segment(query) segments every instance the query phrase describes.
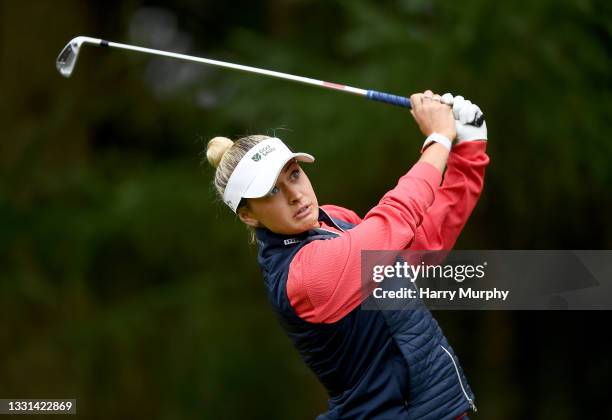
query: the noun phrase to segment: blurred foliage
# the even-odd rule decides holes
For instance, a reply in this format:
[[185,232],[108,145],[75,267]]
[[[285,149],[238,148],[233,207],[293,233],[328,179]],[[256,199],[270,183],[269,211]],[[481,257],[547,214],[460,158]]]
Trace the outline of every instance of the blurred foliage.
[[[307,169],[321,202],[347,206],[364,215],[417,158],[422,138],[406,111],[333,92],[258,76],[86,46],[71,80],[63,80],[52,66],[57,54],[69,39],[79,34],[168,49],[404,95],[427,89],[464,95],[480,105],[488,119],[491,161],[483,196],[457,245],[464,249],[598,249],[611,247],[612,126],[611,56],[612,6],[603,0],[464,1],[396,0],[223,2],[201,1],[20,2],[7,0],[0,3],[0,121],[4,132],[0,148],[0,366],[0,397],[76,397],[83,418],[309,419],[326,408],[326,394],[283,335],[266,303],[253,248],[242,225],[213,196],[211,167],[199,165],[206,140],[217,135],[236,137],[246,133],[276,133],[292,146],[315,154],[318,163]],[[443,313],[436,314],[461,358],[478,398],[479,418],[504,419],[523,417],[538,419],[602,418],[612,414],[606,402],[612,368],[602,332],[610,315],[579,313]]]

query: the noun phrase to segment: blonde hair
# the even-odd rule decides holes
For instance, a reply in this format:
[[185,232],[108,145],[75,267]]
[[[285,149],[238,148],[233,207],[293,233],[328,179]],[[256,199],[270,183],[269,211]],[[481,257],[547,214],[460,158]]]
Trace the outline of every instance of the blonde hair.
[[[213,182],[216,191],[219,198],[223,201],[223,195],[228,181],[235,168],[245,154],[253,147],[257,144],[272,137],[264,135],[249,135],[233,141],[225,137],[215,137],[208,142],[206,150],[206,156],[209,163],[216,169]],[[250,242],[255,242],[255,233],[253,227],[247,226],[250,233]],[[239,208],[245,204],[242,200],[238,207]]]
[[209,163],[216,169],[213,183],[218,196],[222,199],[228,181],[235,168],[244,155],[253,147],[257,144],[269,138],[269,136],[261,135],[250,135],[233,141],[225,137],[215,137],[208,142],[206,152],[206,156]]

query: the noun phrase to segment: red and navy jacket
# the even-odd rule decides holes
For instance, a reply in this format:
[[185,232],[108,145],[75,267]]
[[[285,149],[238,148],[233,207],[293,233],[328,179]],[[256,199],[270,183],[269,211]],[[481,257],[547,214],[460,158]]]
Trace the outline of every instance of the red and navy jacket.
[[399,311],[368,311],[359,309],[363,298],[359,267],[361,249],[450,249],[481,193],[485,167],[488,163],[484,141],[456,144],[449,159],[444,181],[438,170],[426,163],[417,163],[379,203],[361,221],[354,213],[336,206],[321,206],[319,214],[320,227],[297,235],[280,235],[263,228],[257,229],[258,261],[262,270],[268,298],[284,329],[306,363],[325,387],[329,395],[328,411],[318,419],[454,419],[474,407],[474,397],[455,354],[431,313],[421,306]]

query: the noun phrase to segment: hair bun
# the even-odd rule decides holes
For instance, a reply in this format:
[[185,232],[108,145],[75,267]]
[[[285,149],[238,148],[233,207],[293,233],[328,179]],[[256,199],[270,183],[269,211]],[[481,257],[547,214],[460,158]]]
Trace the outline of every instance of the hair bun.
[[215,137],[208,142],[206,152],[206,156],[208,161],[214,168],[218,167],[225,153],[233,146],[234,142],[228,138],[224,137]]

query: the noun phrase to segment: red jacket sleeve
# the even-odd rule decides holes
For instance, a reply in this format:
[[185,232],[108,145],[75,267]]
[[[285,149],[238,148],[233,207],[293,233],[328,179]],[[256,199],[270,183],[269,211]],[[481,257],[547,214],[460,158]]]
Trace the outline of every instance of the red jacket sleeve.
[[416,250],[448,250],[452,249],[459,235],[476,204],[483,188],[485,168],[489,162],[489,158],[486,153],[486,141],[471,141],[458,144],[454,146],[448,160],[443,182],[436,195],[435,201],[426,214],[422,224],[409,248]]
[[333,323],[361,304],[362,298],[360,269],[361,261],[361,251],[365,249],[386,250],[405,249],[414,239],[415,233],[422,222],[428,208],[432,205],[441,181],[441,173],[429,163],[417,162],[408,173],[401,177],[396,187],[384,195],[376,207],[370,210],[358,225],[333,239],[313,241],[300,249],[291,262],[287,282],[287,294],[293,308],[302,319],[315,323]]

